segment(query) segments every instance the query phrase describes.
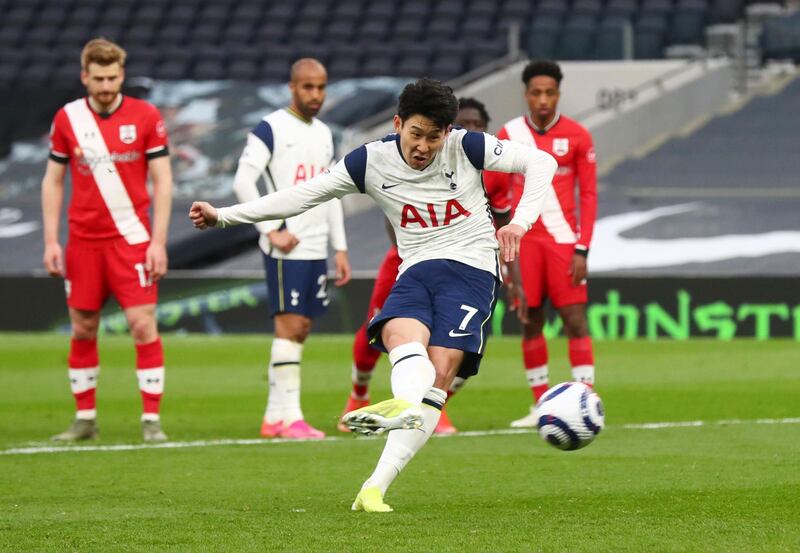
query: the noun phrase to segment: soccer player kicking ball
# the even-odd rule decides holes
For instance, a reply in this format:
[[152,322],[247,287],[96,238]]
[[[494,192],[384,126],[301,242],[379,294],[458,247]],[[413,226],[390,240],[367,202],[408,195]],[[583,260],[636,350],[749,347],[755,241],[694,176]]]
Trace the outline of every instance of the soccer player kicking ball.
[[[476,374],[485,345],[485,331],[495,303],[500,282],[498,251],[507,263],[516,258],[520,240],[536,219],[557,165],[551,156],[532,147],[498,139],[486,134],[451,128],[459,105],[451,89],[435,80],[421,79],[404,87],[393,123],[398,134],[360,147],[346,155],[333,169],[302,185],[243,204],[217,209],[205,202],[194,202],[188,214],[198,229],[276,219],[294,215],[330,199],[353,193],[365,193],[373,198],[393,225],[402,262],[399,276],[380,314],[373,318],[368,329],[370,338],[390,355],[393,398],[348,413],[341,419],[352,431],[364,434],[389,433],[385,448],[372,475],[365,481],[351,509],[385,513],[393,509],[383,501],[387,488],[434,431],[446,398],[446,391],[460,369]],[[525,174],[525,188],[512,222],[495,232],[481,180],[482,169]]]
[[[159,442],[167,439],[160,425],[159,407],[164,387],[164,359],[156,321],[157,282],[167,271],[166,239],[171,205],[172,180],[165,127],[158,111],[151,103],[121,95],[126,54],[118,45],[103,39],[94,39],[87,43],[81,54],[81,79],[89,96],[66,104],[56,115],[52,125],[50,155],[42,185],[42,200],[45,249],[43,262],[50,275],[64,277],[72,334],[68,360],[70,385],[77,404],[76,419],[69,429],[53,438],[59,441],[74,441],[97,437],[95,396],[99,372],[97,336],[101,307],[112,293],[123,309],[136,347],[137,376],[143,404],[141,421],[144,441]],[[69,233],[65,257],[57,237],[67,166],[72,172],[72,195],[68,213]],[[149,218],[150,197],[146,186],[148,170],[154,186],[152,231]]]
[[[380,351],[370,346],[367,331],[369,320],[380,312],[396,280],[401,260],[397,250],[396,241],[393,230],[388,228],[393,244],[387,252],[379,268],[369,303],[367,320],[356,332],[353,347],[352,390],[345,405],[344,414],[370,404],[368,388],[375,367],[380,356]],[[473,98],[460,98],[455,124],[469,131],[486,132],[490,120],[489,115],[483,103]],[[497,186],[486,187],[491,213],[496,227],[499,228],[509,223],[511,211],[510,196],[506,181],[496,180]],[[442,435],[455,434],[457,430],[447,415],[447,410],[443,408],[434,433]],[[447,392],[448,399],[462,387],[466,379],[459,375],[454,380]],[[512,271],[512,280],[517,279],[515,286],[518,290],[520,287],[518,271]],[[338,426],[339,430],[345,432],[350,430],[341,421]]]

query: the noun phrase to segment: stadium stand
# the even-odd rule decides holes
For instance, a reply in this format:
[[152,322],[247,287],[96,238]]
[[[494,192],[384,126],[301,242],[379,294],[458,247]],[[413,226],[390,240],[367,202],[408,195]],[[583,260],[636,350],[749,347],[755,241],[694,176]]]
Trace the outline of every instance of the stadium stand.
[[[623,56],[622,33],[626,21],[632,25],[636,59],[663,59],[667,47],[675,45],[704,45],[706,25],[738,21],[753,2],[746,0],[430,0],[301,0],[290,2],[273,0],[236,2],[225,0],[174,1],[154,0],[6,0],[0,3],[0,88],[22,81],[39,86],[67,80],[69,73],[63,66],[62,52],[70,57],[89,38],[101,35],[119,41],[132,52],[128,75],[168,79],[235,79],[265,81],[284,81],[290,63],[314,45],[317,53],[329,53],[333,79],[400,74],[411,77],[429,74],[449,79],[506,54],[508,27],[515,24],[521,32],[520,42],[529,56],[568,59],[614,59]],[[797,25],[789,21],[765,25],[764,47],[768,52],[797,59]],[[402,55],[361,57],[379,45],[399,51],[412,42],[428,48],[430,54],[409,60]],[[468,48],[458,55],[440,52],[440,45],[453,41],[489,45],[488,51]],[[147,51],[172,52],[186,49],[190,57],[161,55],[156,59],[141,54]],[[259,58],[239,58],[239,46],[258,46]],[[356,58],[335,51],[339,45],[354,45],[360,53]],[[224,55],[207,59],[200,46],[215,46]]]

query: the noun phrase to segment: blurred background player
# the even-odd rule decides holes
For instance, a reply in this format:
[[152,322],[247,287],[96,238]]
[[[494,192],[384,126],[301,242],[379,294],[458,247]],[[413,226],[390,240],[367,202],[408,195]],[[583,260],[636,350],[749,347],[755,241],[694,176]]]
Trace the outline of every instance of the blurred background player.
[[[594,385],[594,360],[586,317],[587,287],[587,260],[597,208],[595,152],[591,135],[584,127],[558,111],[562,73],[558,64],[551,61],[533,61],[524,68],[522,75],[529,112],[506,123],[497,136],[524,144],[531,144],[552,155],[558,163],[558,169],[546,197],[541,216],[522,240],[519,260],[524,291],[529,305],[527,323],[523,323],[523,358],[528,382],[533,394],[534,406],[549,385],[547,345],[542,333],[545,321],[544,299],[548,298],[561,317],[568,340],[568,350],[573,380]],[[522,192],[523,176],[498,173],[485,173],[486,183],[508,182],[515,206]],[[532,405],[530,414],[511,423],[511,427],[535,427],[536,423]],[[579,217],[576,213],[576,184],[579,198]]]
[[[260,432],[263,437],[278,437],[294,439],[321,439],[324,433],[305,422],[300,402],[300,368],[304,343],[310,332],[313,319],[324,314],[330,301],[327,291],[327,263],[329,238],[335,251],[336,286],[342,286],[351,279],[341,202],[335,199],[299,215],[282,220],[255,223],[261,235],[259,243],[263,253],[271,312],[275,327],[268,370],[269,394]],[[262,197],[256,183],[264,177],[267,194],[301,185],[330,166],[334,155],[332,135],[328,127],[316,117],[324,102],[326,94],[327,74],[323,65],[315,59],[303,58],[292,64],[290,79],[291,105],[266,116],[248,135],[246,146],[240,158],[233,186],[239,200],[245,202]]]
[[[370,405],[368,388],[374,369],[381,354],[380,350],[370,347],[367,336],[367,327],[370,319],[379,313],[396,280],[401,260],[397,251],[396,240],[391,226],[387,220],[387,231],[392,242],[378,270],[371,297],[366,319],[355,335],[353,347],[352,389],[342,414]],[[486,132],[490,118],[484,104],[473,98],[460,98],[455,124],[471,131]],[[509,190],[501,187],[507,185],[507,181],[496,179],[497,186],[487,187],[487,193],[496,228],[500,228],[510,221],[511,208]],[[439,434],[452,434],[457,432],[443,407],[440,418],[434,433]],[[465,379],[457,376],[448,392],[448,400],[463,384]],[[341,421],[338,426],[339,430],[345,432],[350,431]]]
[[[95,397],[99,371],[97,336],[101,308],[109,295],[113,295],[124,311],[136,349],[137,376],[143,402],[142,427],[144,440],[150,442],[167,440],[160,424],[159,407],[164,387],[164,359],[156,322],[157,282],[167,271],[166,241],[171,205],[172,180],[166,131],[159,111],[150,103],[121,94],[127,53],[115,43],[102,39],[93,39],[86,44],[81,54],[81,80],[89,96],[67,103],[55,116],[51,130],[50,155],[42,185],[42,204],[44,231],[44,265],[50,275],[64,277],[72,334],[68,363],[71,388],[77,404],[76,419],[67,431],[53,437],[61,442],[95,438],[98,434]],[[71,170],[72,192],[68,213],[69,232],[65,260],[59,242],[59,223],[67,165]],[[153,182],[153,214],[152,231],[149,214],[150,199],[146,185],[148,170]]]
[[[217,209],[205,202],[193,202],[189,215],[195,227],[201,229],[270,220],[301,213],[329,199],[355,193],[368,194],[381,208],[394,227],[402,263],[396,282],[381,312],[371,320],[367,334],[387,353],[392,364],[392,398],[346,414],[342,419],[349,428],[363,434],[390,433],[373,474],[365,481],[351,508],[355,511],[388,512],[393,509],[382,501],[386,490],[433,433],[447,397],[446,392],[458,372],[477,374],[485,346],[486,328],[494,307],[501,278],[497,250],[506,262],[514,261],[520,240],[538,216],[557,163],[538,149],[480,133],[451,128],[459,107],[451,88],[431,79],[421,79],[404,87],[393,122],[397,134],[362,146],[347,154],[330,172],[323,173],[307,185],[294,187],[239,205]],[[524,189],[512,222],[497,231],[486,216],[487,202],[480,172],[485,168],[525,174]]]

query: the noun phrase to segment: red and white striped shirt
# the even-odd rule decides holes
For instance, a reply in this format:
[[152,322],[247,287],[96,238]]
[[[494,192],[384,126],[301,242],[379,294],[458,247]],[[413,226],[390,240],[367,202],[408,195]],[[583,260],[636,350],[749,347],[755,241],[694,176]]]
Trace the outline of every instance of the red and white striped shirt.
[[[546,129],[536,129],[526,116],[520,116],[506,123],[497,136],[501,138],[532,145],[552,155],[558,163],[558,169],[546,197],[542,213],[525,238],[550,240],[559,243],[573,243],[580,249],[589,249],[597,210],[596,171],[595,154],[591,134],[581,124],[560,114]],[[522,192],[525,178],[521,175],[485,172],[484,178],[488,186],[508,187],[511,192],[512,205],[516,206]],[[579,199],[579,220],[576,211],[576,179]]]
[[50,160],[71,165],[72,191],[68,214],[70,237],[82,239],[103,239],[124,237],[129,244],[145,243],[150,240],[149,196],[146,184],[149,159],[168,154],[167,135],[162,118],[157,108],[146,101],[124,96],[119,106],[109,114],[99,114],[92,110],[86,97],[67,104],[56,113],[51,129]]

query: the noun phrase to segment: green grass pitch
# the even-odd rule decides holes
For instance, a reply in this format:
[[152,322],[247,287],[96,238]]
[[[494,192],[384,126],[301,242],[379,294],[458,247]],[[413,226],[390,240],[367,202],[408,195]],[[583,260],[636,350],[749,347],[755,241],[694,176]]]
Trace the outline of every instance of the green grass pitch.
[[[481,552],[800,552],[800,346],[790,341],[597,342],[598,389],[607,410],[607,427],[590,447],[573,453],[554,450],[532,433],[506,434],[476,432],[502,429],[527,411],[530,399],[521,368],[517,338],[492,339],[481,372],[447,408],[457,428],[478,433],[431,440],[397,480],[385,498],[396,512],[382,515],[349,512],[351,501],[380,454],[384,440],[346,437],[319,443],[208,444],[211,440],[256,438],[265,400],[268,337],[166,336],[167,388],[163,408],[164,427],[173,442],[199,441],[194,447],[45,452],[29,452],[46,446],[48,437],[66,427],[73,413],[66,376],[67,337],[56,335],[3,334],[0,345],[0,551],[92,551]],[[101,371],[98,407],[101,438],[95,445],[140,444],[133,348],[127,338],[101,338]],[[350,387],[350,337],[312,336],[305,349],[303,368],[303,406],[308,420],[334,437],[336,420]],[[568,379],[565,341],[550,341],[552,383]],[[388,368],[384,357],[375,372],[373,400],[388,398]],[[638,423],[704,421],[702,425],[638,429]]]

